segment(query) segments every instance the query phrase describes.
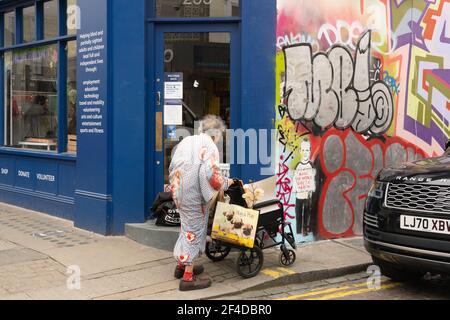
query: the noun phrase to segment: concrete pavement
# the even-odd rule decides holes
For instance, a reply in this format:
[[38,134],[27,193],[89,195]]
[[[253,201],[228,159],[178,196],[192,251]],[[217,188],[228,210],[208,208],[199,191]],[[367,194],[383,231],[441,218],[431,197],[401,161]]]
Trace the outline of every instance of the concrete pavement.
[[[237,252],[232,252],[223,262],[213,263],[205,257],[201,258],[206,270],[204,277],[213,278],[213,287],[203,290],[185,293],[178,291],[178,280],[173,278],[174,262],[171,252],[146,247],[124,237],[105,237],[74,228],[72,222],[0,203],[0,299],[49,299],[53,300],[80,299],[209,299],[225,297],[229,295],[286,284],[303,283],[336,277],[365,270],[371,262],[370,257],[363,248],[361,238],[319,242],[300,246],[297,250],[297,260],[293,266],[286,268],[279,265],[279,250],[273,249],[264,250],[265,265],[259,275],[250,279],[243,279],[237,274],[234,264]],[[77,279],[80,270],[80,289],[69,289],[68,284],[73,284]]]

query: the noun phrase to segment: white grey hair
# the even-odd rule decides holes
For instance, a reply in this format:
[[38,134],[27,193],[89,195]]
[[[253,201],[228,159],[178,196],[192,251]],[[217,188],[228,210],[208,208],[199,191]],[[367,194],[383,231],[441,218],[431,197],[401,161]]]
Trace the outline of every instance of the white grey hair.
[[226,130],[226,126],[224,121],[219,117],[215,115],[207,115],[201,120],[199,128],[199,133],[203,133],[208,135],[212,137],[221,137]]

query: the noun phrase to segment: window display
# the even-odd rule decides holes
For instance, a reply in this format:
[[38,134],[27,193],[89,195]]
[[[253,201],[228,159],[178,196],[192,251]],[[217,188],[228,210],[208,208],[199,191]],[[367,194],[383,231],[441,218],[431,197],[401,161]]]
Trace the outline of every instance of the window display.
[[57,99],[57,68],[58,56],[56,44],[34,48],[13,50],[5,53],[5,92],[6,146],[33,149],[56,150],[57,144],[57,118],[58,114]]
[[67,45],[67,105],[68,135],[68,139],[67,152],[76,152],[77,140],[77,76],[76,71],[77,67],[76,62],[77,52],[77,48],[76,41],[70,41]]

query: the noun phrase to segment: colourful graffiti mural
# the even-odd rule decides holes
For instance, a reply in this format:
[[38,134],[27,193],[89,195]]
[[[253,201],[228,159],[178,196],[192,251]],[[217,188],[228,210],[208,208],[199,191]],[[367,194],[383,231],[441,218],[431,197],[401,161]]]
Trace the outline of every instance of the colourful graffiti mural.
[[277,77],[276,126],[279,138],[278,196],[285,205],[285,218],[297,227],[297,241],[311,241],[321,239],[362,235],[362,214],[367,191],[382,167],[440,154],[450,136],[450,0],[314,0],[278,0],[276,73]]

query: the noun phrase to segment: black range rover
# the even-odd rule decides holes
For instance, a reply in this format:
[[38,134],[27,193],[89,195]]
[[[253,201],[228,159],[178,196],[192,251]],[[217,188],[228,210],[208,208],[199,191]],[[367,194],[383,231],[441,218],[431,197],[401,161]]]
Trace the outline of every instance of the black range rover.
[[404,164],[398,167],[382,169],[368,195],[366,202],[364,216],[364,235],[365,247],[372,256],[374,263],[380,267],[382,274],[399,281],[418,279],[428,272],[450,275],[450,145],[447,143],[447,151],[442,157],[431,158]]

